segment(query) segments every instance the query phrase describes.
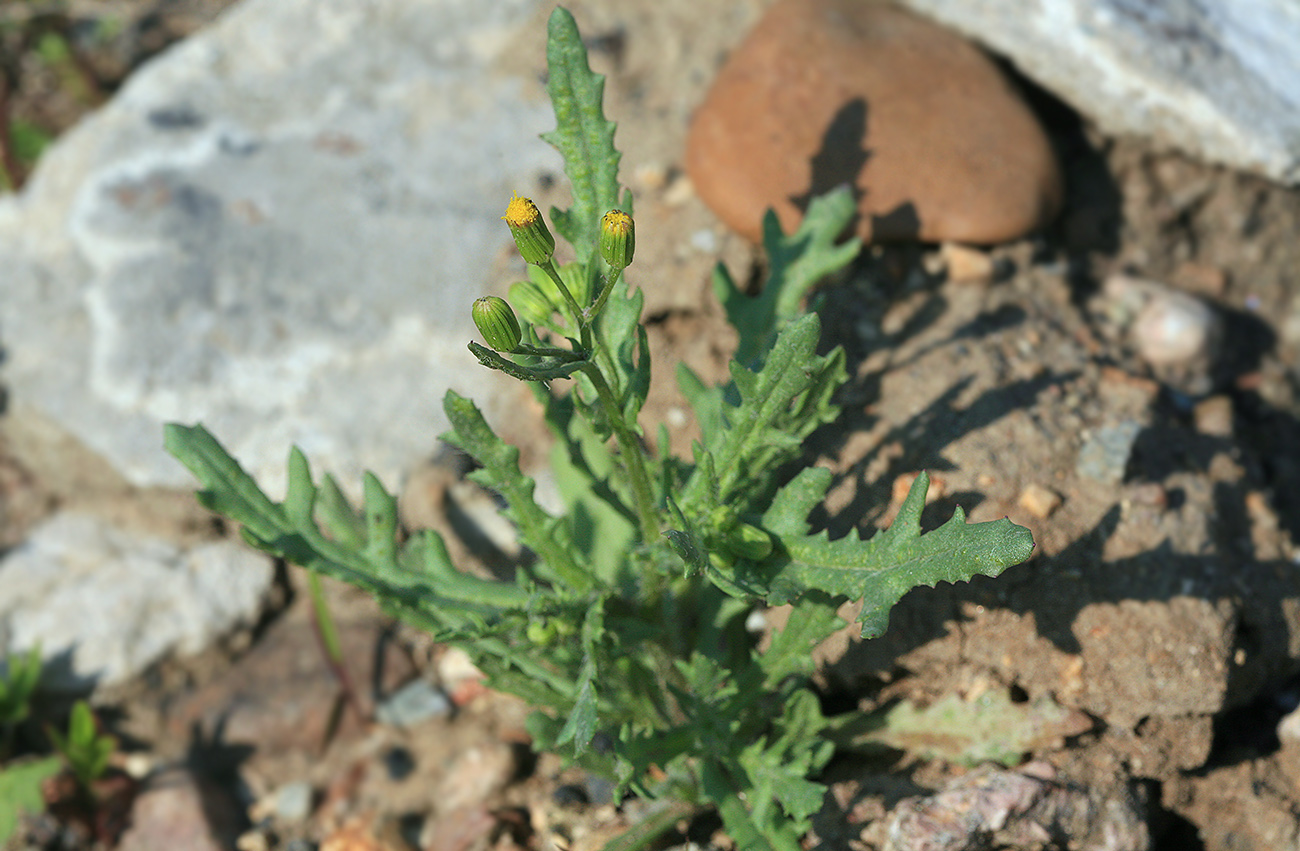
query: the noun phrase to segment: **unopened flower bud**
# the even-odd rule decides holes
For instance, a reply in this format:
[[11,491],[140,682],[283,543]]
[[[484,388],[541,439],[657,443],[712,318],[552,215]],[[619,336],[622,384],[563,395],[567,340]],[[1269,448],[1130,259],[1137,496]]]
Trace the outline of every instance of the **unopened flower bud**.
[[512,352],[519,346],[522,337],[521,330],[513,310],[505,300],[495,296],[486,296],[478,299],[473,303],[472,312],[473,320],[480,333],[489,346],[499,352]]
[[736,556],[753,561],[761,561],[771,554],[773,547],[771,536],[762,529],[747,523],[739,523],[727,533],[724,543],[725,548]]
[[525,262],[534,265],[541,265],[549,262],[554,254],[555,241],[535,204],[530,199],[514,195],[510,201],[506,213],[502,218],[506,221],[521,255]]
[[509,303],[517,308],[518,314],[531,324],[535,326],[545,326],[551,321],[552,315],[556,308],[547,298],[534,282],[519,281],[509,287]]
[[618,209],[614,209],[606,213],[602,219],[599,238],[599,248],[601,256],[611,268],[620,270],[627,267],[632,262],[635,245],[635,230],[633,218],[629,214]]

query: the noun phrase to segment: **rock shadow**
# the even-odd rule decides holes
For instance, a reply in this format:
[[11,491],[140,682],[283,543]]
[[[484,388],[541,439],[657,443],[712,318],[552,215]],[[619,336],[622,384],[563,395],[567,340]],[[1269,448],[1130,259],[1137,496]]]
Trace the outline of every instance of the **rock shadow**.
[[215,724],[210,734],[206,735],[198,721],[192,724],[184,764],[199,780],[198,788],[201,807],[211,835],[221,847],[234,847],[235,840],[251,826],[247,816],[240,808],[233,806],[234,799],[228,790],[246,790],[241,768],[253,755],[256,749],[253,745],[233,744],[226,741],[225,732],[228,716],[224,714]]
[[1065,178],[1065,195],[1061,213],[1049,232],[1072,258],[1078,256],[1078,265],[1086,267],[1086,254],[1092,250],[1113,257],[1119,250],[1123,216],[1123,199],[1121,190],[1106,160],[1106,152],[1089,139],[1085,121],[1073,108],[1022,74],[1011,62],[994,57],[1000,69],[1022,95],[1045,131]]

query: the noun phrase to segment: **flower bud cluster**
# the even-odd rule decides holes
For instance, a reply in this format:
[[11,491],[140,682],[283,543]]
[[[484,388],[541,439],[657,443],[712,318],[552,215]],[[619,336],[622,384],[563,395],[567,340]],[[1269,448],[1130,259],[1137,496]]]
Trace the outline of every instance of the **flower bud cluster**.
[[[546,271],[530,272],[530,281],[517,283],[511,287],[510,295],[518,304],[526,320],[534,326],[547,325],[555,309],[563,309],[564,301],[546,291],[553,280],[561,281],[549,289],[575,291],[584,304],[592,297],[591,281],[585,276],[585,267],[575,264],[566,264],[557,271],[553,265],[555,241],[534,201],[516,194],[512,197],[504,217],[522,257],[530,266],[543,267]],[[523,334],[511,304],[498,297],[489,296],[474,301],[472,314],[475,325],[489,346],[499,352],[514,352],[520,347]],[[606,213],[601,220],[598,243],[599,253],[616,276],[632,262],[635,248],[635,227],[631,215],[615,208]],[[594,309],[597,313],[604,302],[603,295]]]

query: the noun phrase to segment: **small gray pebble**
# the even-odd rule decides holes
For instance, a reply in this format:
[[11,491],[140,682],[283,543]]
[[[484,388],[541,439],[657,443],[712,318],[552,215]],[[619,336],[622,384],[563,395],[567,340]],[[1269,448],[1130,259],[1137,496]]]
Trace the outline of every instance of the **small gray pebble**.
[[287,823],[299,823],[306,820],[311,812],[313,800],[313,790],[310,784],[304,781],[297,781],[285,785],[276,790],[274,798],[275,813],[278,819]]
[[375,718],[381,723],[397,727],[410,727],[429,719],[449,715],[452,709],[452,705],[448,697],[441,689],[422,679],[416,679],[403,686],[383,700],[376,709]]
[[1126,421],[1117,424],[1100,428],[1090,436],[1081,448],[1078,457],[1076,468],[1078,474],[1107,484],[1118,485],[1123,481],[1125,470],[1134,445],[1142,426],[1134,421]]

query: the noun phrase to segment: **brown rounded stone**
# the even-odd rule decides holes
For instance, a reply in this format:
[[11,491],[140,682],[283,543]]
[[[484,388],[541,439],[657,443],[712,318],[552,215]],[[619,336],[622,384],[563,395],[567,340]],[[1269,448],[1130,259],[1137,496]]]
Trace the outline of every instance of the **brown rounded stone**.
[[1000,70],[976,47],[937,25],[889,5],[861,0],[778,0],[732,54],[692,120],[684,163],[700,197],[735,231],[759,242],[764,210],[774,208],[786,233],[796,228],[810,199],[844,183],[854,185],[859,204],[858,232],[868,240],[916,239],[984,244],[1012,240],[1047,223],[1060,207],[1063,191],[1061,174],[1048,140],[1033,114]]

